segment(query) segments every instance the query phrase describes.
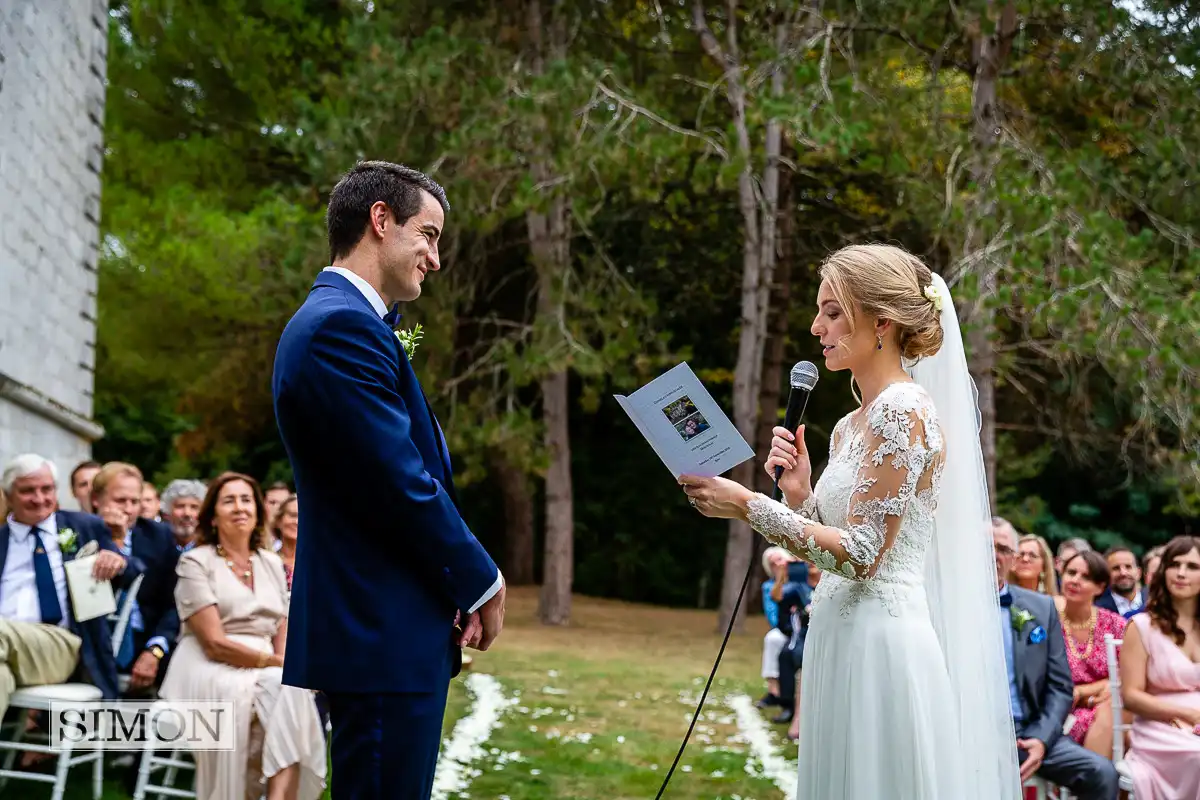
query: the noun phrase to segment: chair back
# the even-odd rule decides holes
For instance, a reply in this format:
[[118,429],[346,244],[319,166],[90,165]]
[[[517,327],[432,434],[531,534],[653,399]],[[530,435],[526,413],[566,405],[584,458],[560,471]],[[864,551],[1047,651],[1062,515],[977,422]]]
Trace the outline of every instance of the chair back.
[[1117,639],[1111,634],[1105,634],[1105,640],[1112,707],[1113,726],[1113,754],[1112,761],[1116,763],[1122,761],[1124,756],[1124,745],[1125,731],[1131,727],[1123,722],[1123,706],[1121,694],[1121,682],[1117,652],[1117,648],[1123,644],[1123,639]]
[[[138,576],[124,594],[118,614],[116,618],[111,639],[112,653],[117,656],[132,614],[135,599],[142,583],[145,574]],[[114,619],[110,616],[110,622]]]

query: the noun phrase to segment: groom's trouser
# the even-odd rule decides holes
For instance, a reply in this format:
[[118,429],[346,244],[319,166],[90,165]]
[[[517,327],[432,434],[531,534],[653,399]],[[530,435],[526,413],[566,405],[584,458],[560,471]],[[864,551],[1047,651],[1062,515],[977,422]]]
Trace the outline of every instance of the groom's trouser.
[[428,800],[431,794],[447,697],[448,686],[438,691],[426,693],[371,694],[327,693],[332,723],[332,758],[331,793],[334,800]]
[[[1062,734],[1048,750],[1036,775],[1066,789],[1081,800],[1118,800],[1118,775],[1112,762],[1082,747],[1067,736]],[[1017,739],[1026,738],[1027,734],[1018,724]],[[1017,749],[1022,763],[1027,757],[1026,751]]]

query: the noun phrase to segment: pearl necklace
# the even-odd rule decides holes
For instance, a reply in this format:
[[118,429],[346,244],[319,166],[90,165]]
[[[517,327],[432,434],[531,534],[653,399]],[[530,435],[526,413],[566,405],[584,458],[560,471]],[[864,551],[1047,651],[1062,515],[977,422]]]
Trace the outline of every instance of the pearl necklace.
[[224,560],[228,568],[238,577],[240,581],[248,585],[252,581],[253,575],[253,564],[252,560],[248,560],[246,569],[239,574],[238,570],[232,559],[228,556],[223,546],[217,543],[216,549],[218,556]]
[[[1075,660],[1085,661],[1093,654],[1095,641],[1095,629],[1098,615],[1095,606],[1090,609],[1089,620],[1085,623],[1073,623],[1067,618],[1065,609],[1059,613],[1068,639],[1068,655]],[[1088,639],[1083,652],[1079,653],[1077,641],[1072,633],[1072,629],[1080,629],[1088,627]]]

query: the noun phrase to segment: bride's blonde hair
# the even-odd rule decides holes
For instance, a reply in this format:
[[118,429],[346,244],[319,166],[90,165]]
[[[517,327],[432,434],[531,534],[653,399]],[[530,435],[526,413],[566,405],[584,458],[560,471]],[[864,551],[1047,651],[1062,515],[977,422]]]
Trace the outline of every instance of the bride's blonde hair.
[[853,309],[855,313],[848,314],[852,335],[859,315],[871,318],[890,320],[897,329],[899,348],[904,359],[914,360],[936,354],[942,345],[944,336],[940,320],[940,313],[925,291],[932,283],[932,272],[920,259],[896,246],[871,244],[849,246],[832,253],[820,267],[820,277],[827,281],[835,297],[844,309]]

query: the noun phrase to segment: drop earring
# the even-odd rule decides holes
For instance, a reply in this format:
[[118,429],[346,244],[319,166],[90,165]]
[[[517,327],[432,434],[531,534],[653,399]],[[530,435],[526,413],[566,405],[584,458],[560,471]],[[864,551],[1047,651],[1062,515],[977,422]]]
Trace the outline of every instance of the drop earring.
[[877,335],[877,350],[882,350],[883,346],[882,335]]

